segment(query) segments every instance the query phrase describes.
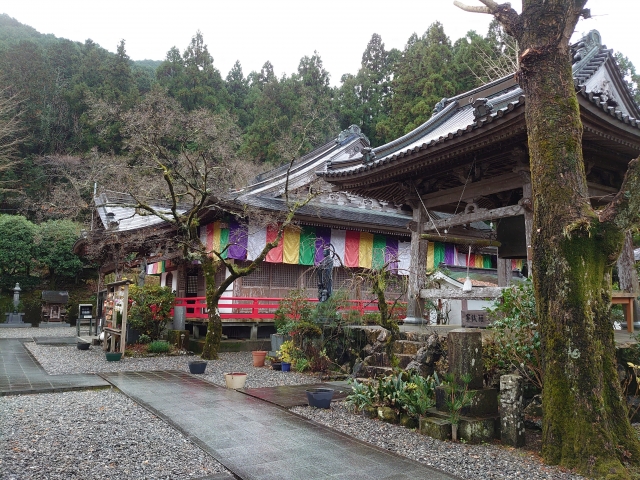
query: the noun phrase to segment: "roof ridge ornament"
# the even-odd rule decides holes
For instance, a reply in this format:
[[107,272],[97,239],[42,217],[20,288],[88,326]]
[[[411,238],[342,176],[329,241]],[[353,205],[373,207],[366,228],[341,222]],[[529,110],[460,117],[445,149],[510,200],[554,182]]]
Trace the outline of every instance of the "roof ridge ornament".
[[362,155],[363,155],[362,159],[362,163],[368,163],[374,160],[376,155],[374,149],[370,147],[366,147],[361,150]]
[[473,101],[472,105],[474,109],[473,114],[474,114],[474,118],[478,119],[486,116],[493,111],[493,104],[486,98],[479,98]]
[[442,111],[445,107],[448,101],[448,99],[447,98],[443,98],[438,102],[436,104],[432,112],[432,116]]

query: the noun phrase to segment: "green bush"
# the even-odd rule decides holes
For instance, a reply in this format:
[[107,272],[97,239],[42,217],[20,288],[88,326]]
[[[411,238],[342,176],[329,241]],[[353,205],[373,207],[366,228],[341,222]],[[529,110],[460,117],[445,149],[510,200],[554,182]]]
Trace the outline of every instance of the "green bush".
[[159,339],[166,325],[171,319],[170,313],[176,297],[168,287],[162,287],[155,285],[146,285],[142,287],[131,286],[129,293],[130,304],[128,318],[129,325],[133,328],[155,340]]
[[289,335],[297,327],[300,322],[307,322],[311,321],[313,310],[312,304],[309,301],[301,289],[290,291],[287,296],[281,299],[279,306],[274,315],[274,325],[278,334],[285,335]]
[[141,344],[149,344],[152,340],[150,336],[146,334],[141,334],[138,339],[138,343]]
[[534,293],[531,281],[527,281],[503,290],[502,295],[488,312],[489,318],[493,320],[490,328],[494,331],[493,339],[494,345],[490,348],[495,353],[495,357],[487,360],[495,362],[494,366],[499,370],[510,371],[514,370],[538,388],[542,390],[542,371],[540,334],[538,330],[538,325]]
[[378,407],[389,407],[400,413],[405,413],[414,418],[424,415],[428,409],[435,405],[435,388],[439,383],[437,375],[425,377],[420,376],[416,373],[400,372],[392,375],[378,379],[377,383],[367,384],[361,383],[356,380],[352,381],[352,392],[346,399],[346,403],[357,411],[360,411],[367,407],[373,406]]
[[169,352],[171,347],[169,343],[165,341],[164,341],[157,340],[150,343],[147,348],[148,353],[165,353]]

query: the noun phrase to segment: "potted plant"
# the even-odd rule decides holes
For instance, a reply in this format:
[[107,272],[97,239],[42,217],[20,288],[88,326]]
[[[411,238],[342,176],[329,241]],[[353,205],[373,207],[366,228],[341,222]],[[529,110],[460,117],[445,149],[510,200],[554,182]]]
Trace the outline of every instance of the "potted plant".
[[330,404],[334,393],[334,389],[328,388],[315,388],[311,389],[307,389],[306,394],[309,406],[326,409],[330,408]]
[[289,372],[291,369],[291,364],[292,363],[283,361],[282,363],[281,361],[281,371],[285,372]]
[[109,361],[113,362],[114,361],[120,361],[122,357],[122,352],[107,352],[105,353],[106,357],[106,360]]
[[256,367],[263,367],[265,362],[266,354],[267,356],[267,351],[259,350],[258,351],[254,351],[252,352],[253,360],[253,366]]
[[231,372],[229,373],[224,373],[226,387],[230,389],[240,389],[244,388],[247,376],[247,373],[241,372]]
[[207,362],[203,360],[193,360],[195,361],[190,361],[188,362],[189,370],[191,374],[204,374],[207,364]]
[[267,356],[266,358],[269,362],[272,369],[273,370],[281,371],[281,361],[279,358],[271,356]]

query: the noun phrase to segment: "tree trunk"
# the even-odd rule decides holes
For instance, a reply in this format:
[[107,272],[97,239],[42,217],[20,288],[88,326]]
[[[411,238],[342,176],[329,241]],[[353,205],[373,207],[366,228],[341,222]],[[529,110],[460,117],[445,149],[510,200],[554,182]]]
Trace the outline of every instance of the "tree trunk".
[[613,330],[610,322],[611,270],[622,247],[623,233],[613,222],[602,223],[590,205],[582,154],[582,127],[573,79],[568,42],[561,39],[566,30],[566,16],[574,15],[567,0],[551,0],[545,7],[531,0],[523,5],[524,27],[521,39],[522,50],[519,80],[526,94],[526,114],[534,206],[533,233],[533,275],[540,326],[544,363],[543,416],[543,456],[546,462],[572,468],[596,477],[629,478],[621,462],[629,459],[636,464],[640,459],[640,445],[627,417],[627,409],[617,375]]
[[206,296],[208,311],[208,320],[207,333],[205,339],[205,343],[201,357],[208,360],[217,360],[222,336],[222,321],[219,312],[218,305],[221,294],[224,291],[215,285],[215,276],[220,264],[209,257],[205,257],[202,261],[203,272],[206,284]]

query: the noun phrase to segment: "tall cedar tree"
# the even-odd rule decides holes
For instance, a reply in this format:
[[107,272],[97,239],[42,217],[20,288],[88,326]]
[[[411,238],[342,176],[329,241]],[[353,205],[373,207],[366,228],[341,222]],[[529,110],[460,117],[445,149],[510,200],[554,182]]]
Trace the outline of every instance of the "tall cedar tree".
[[543,352],[544,379],[543,400],[543,455],[546,462],[564,466],[598,478],[632,478],[624,463],[630,463],[636,468],[640,463],[640,441],[627,416],[627,408],[617,374],[614,339],[610,319],[612,268],[621,250],[626,231],[638,223],[640,211],[640,181],[638,159],[631,161],[620,191],[606,208],[596,211],[590,206],[582,150],[582,124],[572,73],[572,62],[569,42],[579,18],[589,15],[585,0],[523,0],[523,11],[520,15],[507,4],[498,5],[491,0],[480,0],[485,7],[469,7],[456,2],[463,9],[492,14],[519,43],[520,50],[518,80],[526,95],[526,118],[534,205],[533,246],[533,276]]

